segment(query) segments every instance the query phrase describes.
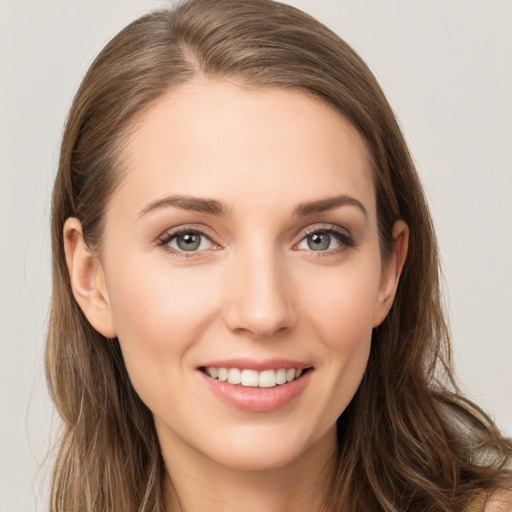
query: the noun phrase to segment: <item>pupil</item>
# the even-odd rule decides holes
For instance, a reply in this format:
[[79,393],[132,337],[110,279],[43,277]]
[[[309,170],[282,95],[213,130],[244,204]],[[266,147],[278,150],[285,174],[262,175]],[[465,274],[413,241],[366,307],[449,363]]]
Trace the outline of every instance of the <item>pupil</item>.
[[189,233],[184,235],[180,235],[177,239],[177,244],[179,248],[185,251],[190,251],[195,250],[199,247],[200,243],[200,236],[193,233]]
[[318,251],[319,250],[325,250],[329,248],[330,242],[330,235],[323,233],[319,233],[308,236],[308,244],[310,249]]

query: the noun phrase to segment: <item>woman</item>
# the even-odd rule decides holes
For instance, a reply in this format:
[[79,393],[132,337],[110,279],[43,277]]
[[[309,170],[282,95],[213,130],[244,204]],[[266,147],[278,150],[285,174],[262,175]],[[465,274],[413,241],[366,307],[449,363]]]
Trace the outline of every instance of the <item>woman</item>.
[[450,369],[448,334],[440,305],[437,248],[429,214],[416,172],[389,105],[369,69],[343,41],[310,17],[291,7],[265,0],[221,1],[192,0],[171,11],[158,11],[138,19],[114,38],[93,63],[75,98],[64,135],[53,201],[54,295],[47,349],[47,370],[51,392],[65,426],[53,477],[52,510],[229,510],[243,506],[250,510],[507,510],[511,445],[476,406],[459,396]]

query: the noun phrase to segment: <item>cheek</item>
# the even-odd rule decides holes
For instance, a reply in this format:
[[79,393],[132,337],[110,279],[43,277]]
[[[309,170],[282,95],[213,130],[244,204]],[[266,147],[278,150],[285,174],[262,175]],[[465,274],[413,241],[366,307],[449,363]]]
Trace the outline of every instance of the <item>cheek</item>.
[[314,287],[300,298],[303,305],[303,317],[307,319],[309,337],[315,337],[322,346],[325,357],[322,367],[322,395],[330,398],[324,402],[323,417],[329,422],[334,423],[352,399],[358,388],[366,368],[370,351],[374,311],[379,299],[379,265],[365,267],[363,272],[353,268],[342,269],[319,280],[318,276]]
[[323,276],[317,275],[313,285],[302,291],[300,300],[305,314],[309,317],[320,337],[335,349],[350,348],[353,344],[357,345],[363,340],[371,336],[374,316],[379,300],[379,265],[371,265],[349,266],[327,272]]
[[124,262],[123,267],[117,267],[110,275],[108,286],[114,320],[120,338],[136,338],[149,341],[161,333],[166,346],[173,339],[189,332],[193,328],[200,329],[202,324],[201,320],[213,313],[217,296],[215,290],[218,286],[215,276],[210,271],[206,277],[201,269],[175,268],[171,270],[165,263],[152,265],[142,261],[140,265],[136,262]]
[[165,383],[171,373],[177,375],[176,366],[182,364],[190,349],[202,334],[213,317],[218,306],[218,286],[216,276],[209,272],[209,278],[205,279],[204,272],[198,268],[189,271],[185,268],[171,270],[165,263],[152,265],[147,262],[129,261],[126,257],[122,264],[113,268],[109,275],[108,288],[114,322],[128,372],[135,387],[141,396],[147,395],[143,387],[149,387],[148,379],[152,380],[151,389],[165,389]]

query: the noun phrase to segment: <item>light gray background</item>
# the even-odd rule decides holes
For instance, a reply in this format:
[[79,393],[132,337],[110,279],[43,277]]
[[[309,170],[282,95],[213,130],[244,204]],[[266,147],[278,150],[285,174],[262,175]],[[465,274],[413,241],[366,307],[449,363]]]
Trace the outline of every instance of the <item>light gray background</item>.
[[[509,0],[345,1],[305,0],[289,2],[313,14],[352,44],[375,72],[397,113],[424,182],[438,229],[444,265],[457,371],[465,391],[494,417],[507,434],[512,435],[512,350],[510,322],[512,309],[512,5]],[[47,1],[0,0],[0,508],[0,512],[44,510],[46,467],[44,461],[56,423],[46,392],[42,364],[45,325],[47,320],[50,283],[48,218],[51,186],[57,162],[62,125],[81,76],[105,42],[134,17],[164,2],[127,0],[119,1]]]

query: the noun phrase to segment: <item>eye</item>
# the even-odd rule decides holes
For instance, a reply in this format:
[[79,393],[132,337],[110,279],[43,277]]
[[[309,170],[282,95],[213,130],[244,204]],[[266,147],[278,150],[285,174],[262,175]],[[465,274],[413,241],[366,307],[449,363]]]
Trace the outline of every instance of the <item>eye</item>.
[[354,242],[350,235],[333,228],[325,229],[319,229],[317,228],[308,233],[306,236],[301,239],[297,246],[298,250],[310,250],[318,252],[328,251],[332,251],[354,246]]
[[214,248],[215,246],[211,239],[201,232],[190,230],[167,234],[160,242],[160,244],[172,252],[180,253],[185,252],[197,252]]
[[320,232],[320,231],[311,234],[303,238],[298,245],[298,249],[307,249],[315,251],[323,251],[336,248],[340,246],[340,241],[335,238],[332,234],[325,232]]

